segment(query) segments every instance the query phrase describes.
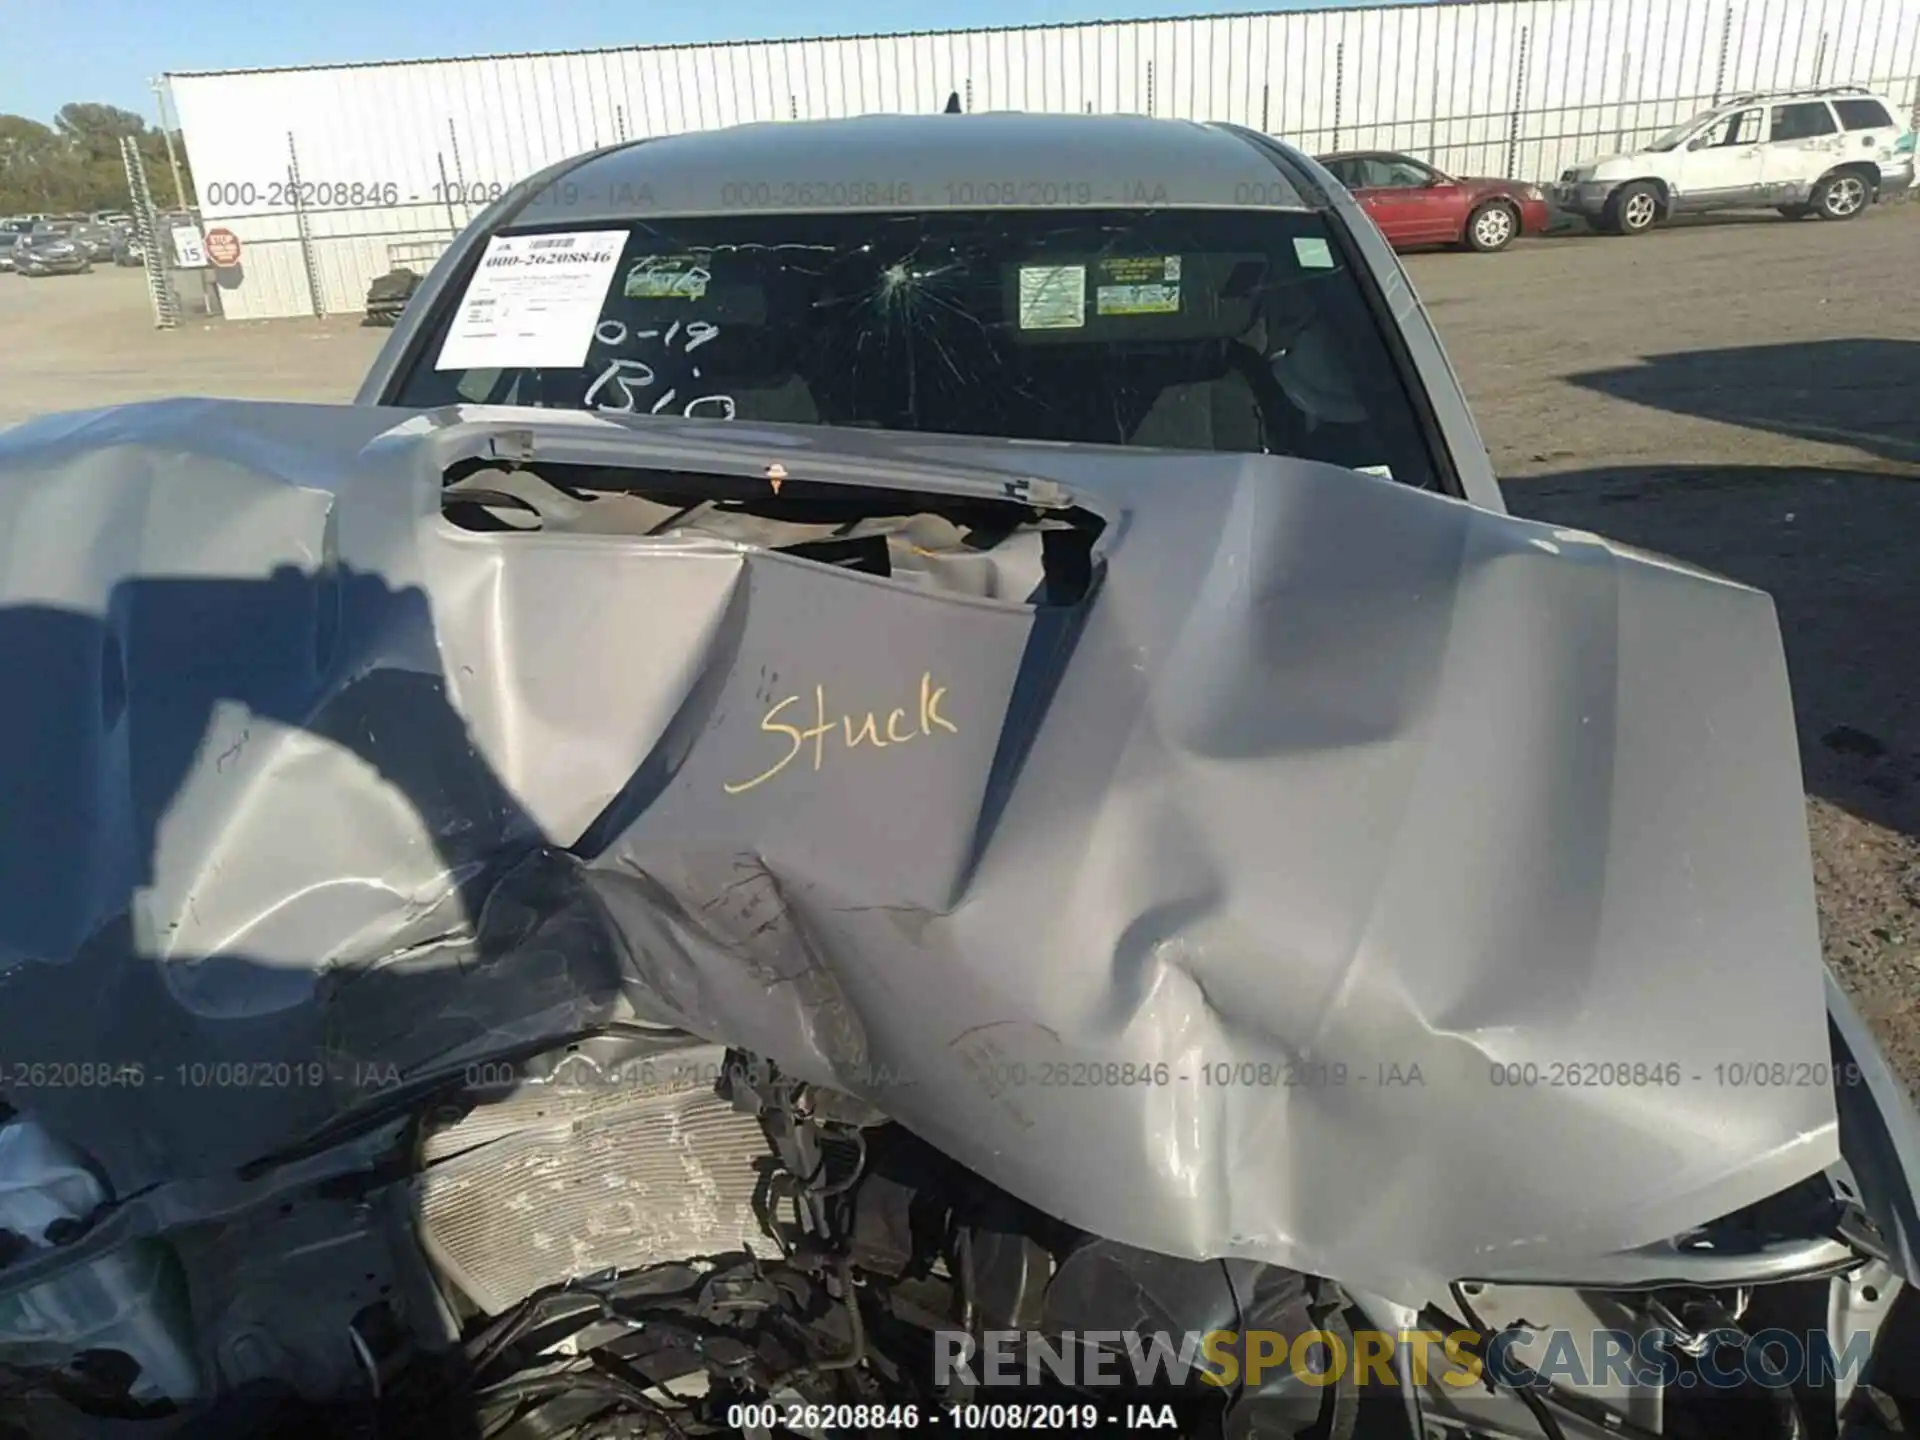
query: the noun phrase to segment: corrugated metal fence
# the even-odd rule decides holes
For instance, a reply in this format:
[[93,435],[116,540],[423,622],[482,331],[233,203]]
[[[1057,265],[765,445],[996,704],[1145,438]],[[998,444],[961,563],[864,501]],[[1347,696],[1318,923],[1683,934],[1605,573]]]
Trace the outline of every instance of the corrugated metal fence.
[[369,280],[397,263],[423,270],[489,197],[542,166],[607,142],[745,122],[936,110],[956,91],[971,110],[1123,112],[1236,122],[1282,136],[1310,151],[1380,147],[1419,153],[1455,172],[1546,180],[1579,158],[1630,147],[1730,94],[1798,85],[1866,83],[1920,113],[1920,0],[1486,0],[1202,18],[621,50],[170,77],[206,224],[230,227],[243,241],[242,265],[223,301],[232,318],[360,312]]

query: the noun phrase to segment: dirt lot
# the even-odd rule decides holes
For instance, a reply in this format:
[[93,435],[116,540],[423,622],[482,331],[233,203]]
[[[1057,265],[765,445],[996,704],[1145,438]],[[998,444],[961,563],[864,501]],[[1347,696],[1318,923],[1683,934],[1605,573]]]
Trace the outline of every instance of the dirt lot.
[[1778,607],[1793,678],[1826,952],[1911,1085],[1920,1091],[1920,564],[1920,203],[1887,207],[1847,226],[1740,217],[1622,240],[1586,237],[1543,242],[1498,256],[1415,256],[1409,266],[1462,378],[1514,510],[1681,557],[1770,591]]
[[[1628,241],[1577,237],[1527,243],[1502,256],[1421,255],[1408,264],[1463,378],[1514,509],[1692,560],[1771,591],[1780,609],[1795,684],[1826,950],[1912,1084],[1920,1081],[1920,591],[1913,554],[1920,541],[1920,204],[1906,204],[1842,226],[1742,218],[1676,228]],[[35,281],[0,275],[0,425],[42,412],[182,393],[345,400],[386,333],[342,320],[152,329],[139,271]]]
[[174,333],[155,330],[141,269],[98,267],[89,275],[31,279],[0,273],[0,426],[50,411],[81,409],[182,394],[292,400],[348,400],[388,331],[360,328],[357,317],[322,321],[226,322],[191,319]]

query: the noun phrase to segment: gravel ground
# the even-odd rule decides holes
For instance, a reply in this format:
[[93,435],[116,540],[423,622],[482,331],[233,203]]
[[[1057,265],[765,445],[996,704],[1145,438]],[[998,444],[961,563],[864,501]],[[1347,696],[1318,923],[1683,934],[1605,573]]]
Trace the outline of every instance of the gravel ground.
[[[1514,510],[1682,557],[1770,591],[1778,604],[1794,683],[1826,952],[1911,1085],[1920,1085],[1920,601],[1912,556],[1920,519],[1920,203],[1887,207],[1846,225],[1744,217],[1698,222],[1628,240],[1578,236],[1524,243],[1499,256],[1419,254],[1407,262],[1465,384]],[[230,324],[193,321],[174,334],[153,330],[139,271],[33,281],[0,276],[0,425],[41,413],[182,393],[345,401],[386,334],[348,319]]]
[[1901,204],[1844,225],[1740,217],[1658,231],[1631,240],[1585,237],[1542,242],[1493,257],[1441,254],[1412,257],[1409,267],[1464,383],[1514,510],[1689,560],[1771,592],[1779,612],[1794,687],[1825,951],[1911,1087],[1920,1091],[1920,577],[1913,555],[1920,538],[1920,204]]
[[85,275],[31,279],[0,272],[0,426],[51,411],[84,409],[183,394],[285,400],[349,400],[388,330],[359,327],[358,317],[312,321],[228,322],[189,318],[176,332],[155,330],[141,269],[106,267]]

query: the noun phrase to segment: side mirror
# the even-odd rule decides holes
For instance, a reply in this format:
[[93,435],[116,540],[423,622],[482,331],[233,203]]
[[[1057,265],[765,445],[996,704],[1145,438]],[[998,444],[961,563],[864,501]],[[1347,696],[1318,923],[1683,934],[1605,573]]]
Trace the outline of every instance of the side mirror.
[[1711,142],[1712,138],[1711,134],[1703,134],[1689,141],[1686,147],[1688,151],[1696,151],[1707,147]]

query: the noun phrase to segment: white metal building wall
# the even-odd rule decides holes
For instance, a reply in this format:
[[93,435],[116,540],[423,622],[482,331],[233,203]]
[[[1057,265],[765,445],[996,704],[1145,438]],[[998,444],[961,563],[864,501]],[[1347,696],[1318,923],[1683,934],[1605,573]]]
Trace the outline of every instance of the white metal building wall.
[[938,109],[957,90],[972,110],[1127,112],[1236,122],[1282,136],[1312,151],[1375,146],[1420,153],[1454,172],[1548,179],[1575,160],[1648,138],[1727,94],[1793,85],[1864,82],[1920,109],[1920,0],[1482,0],[1253,15],[530,55],[169,77],[206,223],[230,227],[244,243],[241,271],[223,303],[235,319],[360,312],[369,280],[399,262],[422,270],[491,194],[547,164],[607,142],[738,123]]

